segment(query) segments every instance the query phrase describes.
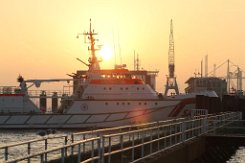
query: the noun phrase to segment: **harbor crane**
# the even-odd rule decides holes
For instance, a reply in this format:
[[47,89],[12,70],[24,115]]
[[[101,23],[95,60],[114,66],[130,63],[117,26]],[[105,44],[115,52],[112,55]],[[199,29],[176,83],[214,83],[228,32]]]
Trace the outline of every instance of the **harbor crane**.
[[[244,90],[243,89],[243,81],[245,78],[243,75],[244,71],[238,66],[240,65],[235,64],[230,60],[229,59],[227,60],[218,66],[217,67],[215,63],[213,71],[209,72],[209,75],[211,75],[217,78],[216,71],[224,65],[227,64],[227,69],[226,76],[219,76],[219,78],[221,78],[226,79],[227,85],[227,92],[230,93],[240,91]],[[235,85],[232,80],[236,80],[236,81]],[[235,71],[234,68],[232,71],[232,67],[234,67],[235,67]]]
[[169,75],[167,75],[167,78],[165,88],[165,95],[167,95],[169,90],[171,89],[175,90],[175,92],[178,96],[179,92],[178,85],[176,79],[176,77],[174,73],[175,71],[174,54],[175,54],[174,51],[174,42],[173,31],[173,27],[172,18],[170,21],[170,27],[169,44],[168,59],[168,63]]

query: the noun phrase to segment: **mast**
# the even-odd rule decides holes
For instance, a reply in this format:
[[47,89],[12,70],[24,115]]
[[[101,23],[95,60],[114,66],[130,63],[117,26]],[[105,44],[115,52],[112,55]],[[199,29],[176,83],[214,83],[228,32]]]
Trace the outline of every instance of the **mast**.
[[[100,50],[100,48],[95,48],[95,42],[99,40],[94,38],[95,35],[98,35],[98,33],[95,33],[93,29],[92,31],[91,19],[90,18],[90,23],[89,32],[79,33],[77,37],[80,35],[84,35],[85,43],[90,44],[89,48],[88,46],[88,51],[91,51],[91,58],[90,56],[88,60],[89,64],[89,70],[100,70],[100,67],[99,62],[103,61],[102,60],[97,58],[96,53],[96,51]],[[89,40],[87,43],[87,39]]]

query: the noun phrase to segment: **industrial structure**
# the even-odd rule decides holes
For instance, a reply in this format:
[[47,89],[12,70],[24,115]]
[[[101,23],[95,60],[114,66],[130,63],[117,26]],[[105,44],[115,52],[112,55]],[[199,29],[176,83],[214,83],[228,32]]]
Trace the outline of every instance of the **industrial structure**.
[[165,88],[165,95],[167,95],[169,90],[171,89],[175,91],[176,94],[179,94],[178,84],[177,83],[175,73],[174,75],[175,70],[174,53],[175,55],[174,50],[174,44],[173,29],[173,25],[172,20],[171,18],[170,24],[170,28],[169,43],[168,60],[169,75],[167,77]]
[[[201,73],[195,73],[195,77],[191,77],[186,81],[187,87],[185,88],[185,92],[188,93],[199,92],[208,90],[212,90],[216,92],[219,96],[221,96],[225,94],[232,94],[243,95],[243,85],[242,83],[244,78],[242,74],[243,72],[241,68],[237,65],[232,62],[228,59],[223,63],[218,66],[214,65],[213,71],[212,71],[208,73],[208,58],[209,57],[205,56],[205,76],[203,76],[202,67],[202,60],[201,63]],[[217,70],[223,66],[223,65],[227,65],[227,70],[226,75],[222,76],[221,75],[217,75]],[[235,67],[235,69],[233,68],[231,67]]]
[[220,98],[223,94],[227,94],[227,83],[225,79],[223,79],[216,77],[191,77],[185,82],[188,86],[185,89],[185,91],[186,93],[201,92],[208,90],[210,91],[211,90],[216,92],[219,97],[220,95]]

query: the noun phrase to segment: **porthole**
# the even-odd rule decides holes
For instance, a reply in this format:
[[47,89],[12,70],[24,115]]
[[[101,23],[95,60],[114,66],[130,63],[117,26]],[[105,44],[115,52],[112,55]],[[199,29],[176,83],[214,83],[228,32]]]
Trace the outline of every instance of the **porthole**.
[[123,90],[123,88],[120,88],[120,90]]
[[124,101],[123,103],[122,101],[122,105],[125,105]]
[[118,105],[119,105],[119,102],[115,103]]
[[144,88],[143,86],[142,90],[146,89]]
[[155,101],[155,105],[158,105],[157,101],[156,103]]
[[127,86],[125,89],[128,90]]
[[83,111],[87,111],[88,109],[88,105],[86,103],[82,103],[84,104],[81,104],[80,109]]
[[129,105],[130,105],[130,102],[126,103]]
[[141,102],[139,102],[139,105],[141,105]]
[[146,101],[144,104],[145,105],[147,105]]
[[139,90],[139,88],[136,89]]
[[105,102],[105,105],[108,105],[108,102]]
[[110,86],[109,90],[113,89],[111,88]]

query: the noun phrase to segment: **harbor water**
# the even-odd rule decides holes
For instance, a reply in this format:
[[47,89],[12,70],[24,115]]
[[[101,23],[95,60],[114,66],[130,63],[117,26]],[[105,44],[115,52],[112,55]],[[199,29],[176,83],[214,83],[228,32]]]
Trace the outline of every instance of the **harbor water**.
[[[11,129],[13,130],[0,130],[0,147],[2,147],[6,145],[14,144],[22,142],[24,142],[36,139],[48,138],[57,137],[65,135],[68,135],[77,131],[67,130],[41,130],[43,129],[37,130],[39,129],[33,130],[35,129],[31,130],[24,129],[26,130],[15,129]],[[27,149],[27,144],[23,145],[19,145],[15,147],[9,148],[8,153],[8,159],[14,159],[24,155],[24,153],[27,153],[28,147]],[[33,153],[38,152],[42,151],[40,150],[45,150],[44,147],[44,141],[36,141],[38,142],[31,143],[31,149]],[[54,148],[60,146],[64,144],[64,139],[62,136],[61,138],[48,140],[48,146]],[[0,162],[4,161],[5,154],[5,150],[4,149],[0,149]],[[35,159],[31,161],[31,162],[35,162]]]
[[242,147],[239,147],[239,150],[238,148],[233,156],[231,156],[231,158],[226,162],[229,163],[245,163],[245,147],[244,146],[240,146]]

